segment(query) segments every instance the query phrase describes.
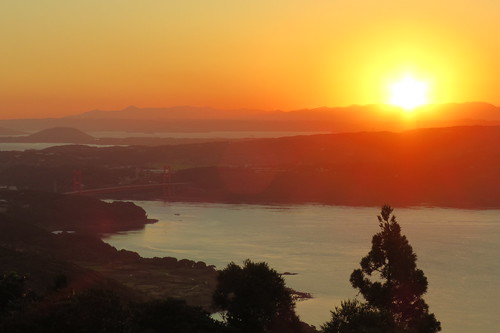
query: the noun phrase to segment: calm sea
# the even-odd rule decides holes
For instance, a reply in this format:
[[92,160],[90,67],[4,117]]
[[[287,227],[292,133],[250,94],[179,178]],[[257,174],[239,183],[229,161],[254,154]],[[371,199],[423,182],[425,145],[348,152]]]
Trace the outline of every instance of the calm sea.
[[[17,151],[36,150],[40,150],[45,149],[51,147],[59,146],[74,145],[78,144],[64,143],[0,143],[0,151]],[[113,145],[103,145],[85,144],[86,146],[99,147],[110,147]]]
[[[266,261],[279,272],[291,272],[299,274],[286,277],[287,285],[297,290],[312,293],[315,299],[298,302],[297,311],[302,320],[318,327],[330,318],[330,310],[340,305],[340,301],[357,297],[357,292],[350,286],[349,277],[352,271],[359,266],[359,260],[370,251],[372,235],[378,231],[378,207],[346,207],[315,205],[272,206],[260,205],[208,204],[146,202],[136,202],[147,211],[149,217],[159,219],[158,223],[146,226],[144,230],[114,235],[104,240],[118,248],[136,251],[145,257],[166,256],[203,261],[221,268],[232,261],[239,263],[248,258],[254,261]],[[417,265],[428,276],[429,288],[425,298],[431,310],[442,323],[443,332],[484,333],[496,332],[500,327],[500,316],[498,312],[500,301],[500,210],[467,210],[436,208],[396,208],[395,213],[402,228],[418,257]]]
[[[194,138],[198,139],[205,138],[239,139],[244,138],[273,138],[302,135],[327,134],[331,132],[280,132],[258,131],[224,131],[202,132],[159,132],[151,133],[129,132],[123,132],[109,131],[107,132],[89,132],[89,134],[97,138],[118,138],[141,137],[172,138]],[[22,151],[35,149],[38,150],[55,146],[74,145],[71,143],[0,143],[0,151]],[[108,147],[111,145],[100,145],[86,144],[87,146],[104,147]]]
[[44,143],[0,143],[0,151],[21,151],[34,149],[37,150],[59,145],[63,145],[65,144]]

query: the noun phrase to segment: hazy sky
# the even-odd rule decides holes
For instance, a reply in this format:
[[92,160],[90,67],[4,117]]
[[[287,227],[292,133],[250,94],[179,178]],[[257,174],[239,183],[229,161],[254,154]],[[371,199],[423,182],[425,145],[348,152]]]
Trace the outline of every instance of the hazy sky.
[[181,0],[0,0],[0,118],[57,116],[97,109],[120,109],[132,104],[141,107],[191,105],[226,108],[293,109],[387,102],[388,84],[408,74],[429,83],[431,102],[484,101],[500,105],[500,0],[418,0],[313,0]]

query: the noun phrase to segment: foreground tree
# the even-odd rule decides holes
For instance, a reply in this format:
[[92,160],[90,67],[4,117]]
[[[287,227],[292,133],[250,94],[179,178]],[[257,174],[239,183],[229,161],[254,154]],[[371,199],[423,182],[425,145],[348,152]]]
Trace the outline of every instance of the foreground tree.
[[88,290],[80,294],[72,295],[65,293],[56,293],[42,297],[38,301],[33,303],[2,321],[0,321],[0,332],[38,333],[51,332],[55,333],[64,332],[73,332],[77,333],[92,332],[118,333],[125,332],[125,322],[128,317],[121,302],[119,297],[113,292],[108,290]]
[[390,206],[386,205],[382,207],[381,213],[378,217],[381,231],[374,235],[372,239],[372,247],[369,253],[360,262],[361,269],[354,270],[350,277],[350,281],[353,287],[358,289],[370,306],[391,313],[397,331],[425,333],[433,333],[441,330],[440,324],[432,313],[428,312],[428,306],[421,296],[426,293],[428,284],[427,279],[422,270],[416,268],[417,257],[405,236],[401,234],[401,228],[393,214],[393,210]]
[[282,276],[272,269],[265,263],[255,263],[247,259],[241,267],[232,262],[218,275],[218,284],[213,299],[216,306],[226,311],[225,318],[229,326],[243,332],[300,332],[300,322],[294,311],[295,304]]
[[189,306],[182,300],[169,299],[165,300],[158,300],[136,305],[133,310],[132,321],[130,332],[141,333],[166,332],[193,333],[215,333],[230,332],[224,328],[222,324],[211,318],[210,315],[201,308]]
[[14,272],[10,272],[8,273],[0,274],[0,319],[5,315],[12,311],[18,311],[26,301],[27,297],[27,293],[25,290],[25,277],[21,276]]
[[342,302],[340,307],[336,307],[334,311],[331,312],[333,318],[328,322],[321,326],[321,333],[385,333],[394,332],[394,326],[391,314],[386,311],[382,311],[366,303],[362,303],[357,300],[348,300]]
[[228,329],[221,323],[211,318],[209,314],[200,308],[187,305],[183,300],[168,299],[164,300],[155,300],[144,303],[133,303],[123,300],[114,291],[102,289],[89,289],[77,294],[59,293],[48,295],[37,302],[11,314],[7,317],[0,317],[0,332],[31,333],[68,333],[162,333],[166,332],[185,333],[237,333]]

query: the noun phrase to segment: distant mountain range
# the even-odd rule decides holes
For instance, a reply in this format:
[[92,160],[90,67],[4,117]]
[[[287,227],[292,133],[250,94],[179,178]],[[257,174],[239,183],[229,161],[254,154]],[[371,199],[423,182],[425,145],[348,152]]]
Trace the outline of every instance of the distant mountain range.
[[112,111],[93,110],[82,114],[58,118],[28,119],[10,119],[0,120],[0,127],[14,131],[23,131],[32,132],[55,127],[71,127],[88,132],[107,131],[150,132],[198,132],[221,131],[262,131],[329,132],[333,133],[367,131],[400,131],[417,128],[480,125],[500,125],[500,107],[480,102],[469,103],[430,105],[418,109],[412,112],[407,112],[395,107],[384,105],[374,105],[339,107],[332,108],[328,107],[290,111],[234,110],[223,110],[199,107],[183,106],[164,108],[139,108],[132,105],[122,110]]

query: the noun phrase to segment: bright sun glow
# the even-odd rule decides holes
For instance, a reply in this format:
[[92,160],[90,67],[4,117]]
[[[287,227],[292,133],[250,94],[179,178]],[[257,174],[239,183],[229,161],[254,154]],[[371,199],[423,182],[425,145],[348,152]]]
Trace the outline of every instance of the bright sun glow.
[[404,79],[391,85],[390,90],[391,93],[389,103],[393,105],[401,107],[406,110],[410,111],[420,106],[424,105],[428,103],[428,99],[427,95],[428,89],[428,85],[424,82],[417,81],[410,77],[405,77]]

